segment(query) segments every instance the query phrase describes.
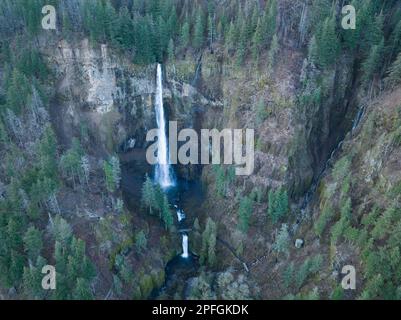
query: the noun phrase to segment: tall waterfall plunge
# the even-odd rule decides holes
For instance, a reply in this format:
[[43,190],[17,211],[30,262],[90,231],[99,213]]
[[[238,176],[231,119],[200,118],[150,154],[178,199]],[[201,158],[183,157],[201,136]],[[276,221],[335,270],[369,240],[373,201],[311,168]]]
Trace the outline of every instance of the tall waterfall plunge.
[[160,130],[158,138],[158,163],[156,167],[155,180],[159,183],[162,188],[166,188],[170,187],[174,185],[174,180],[172,175],[170,166],[169,161],[169,153],[167,137],[166,132],[166,121],[164,113],[163,98],[162,73],[162,69],[160,63],[157,66],[157,74],[156,109],[156,119],[159,130]]
[[[156,165],[155,178],[156,181],[164,190],[175,185],[173,174],[169,162],[169,152],[168,141],[166,133],[166,121],[164,113],[163,98],[162,73],[162,69],[160,63],[157,66],[157,73],[156,110],[156,119],[159,130],[158,143],[158,164]],[[182,244],[183,252],[181,257],[185,258],[189,258],[188,241],[188,237],[186,234],[182,234]],[[185,214],[176,206],[178,222],[181,223],[185,218]]]

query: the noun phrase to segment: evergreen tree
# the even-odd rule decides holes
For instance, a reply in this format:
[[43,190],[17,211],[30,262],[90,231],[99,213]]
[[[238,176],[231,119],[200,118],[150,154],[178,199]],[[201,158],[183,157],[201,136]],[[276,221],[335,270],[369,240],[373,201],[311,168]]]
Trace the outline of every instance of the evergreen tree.
[[115,189],[117,189],[120,187],[121,175],[121,171],[120,164],[119,160],[117,156],[112,156],[110,159],[111,170],[112,172],[112,177]]
[[278,253],[284,253],[288,255],[288,252],[290,244],[290,237],[287,224],[282,224],[281,228],[276,238],[275,242],[273,246],[274,250]]
[[364,62],[362,66],[363,78],[362,78],[364,83],[367,84],[370,82],[377,73],[380,73],[382,65],[383,60],[384,46],[384,38],[382,38],[381,42],[377,45],[373,45],[373,46],[370,53],[368,57]]
[[386,83],[391,87],[393,87],[401,83],[401,53],[400,53],[397,58],[389,69],[388,73],[388,77],[386,79]]
[[159,206],[156,202],[156,200],[155,189],[152,181],[146,173],[146,178],[142,188],[142,198],[141,202],[144,207],[149,209],[149,214],[153,215],[153,210],[157,208]]
[[167,196],[164,196],[163,204],[161,210],[161,215],[163,223],[164,223],[165,227],[166,230],[170,229],[174,222],[173,217],[173,216],[171,213]]
[[185,21],[182,27],[181,32],[180,39],[180,43],[183,48],[187,48],[189,44],[190,40],[190,26],[188,22],[189,21]]
[[26,232],[23,239],[24,243],[24,249],[27,254],[29,259],[32,261],[36,261],[36,260],[40,255],[43,245],[41,232],[37,229],[35,227],[31,226]]
[[270,49],[268,53],[268,66],[270,69],[273,68],[274,65],[276,60],[279,49],[279,45],[277,37],[275,33],[272,40]]
[[215,21],[214,16],[213,17],[210,13],[208,16],[207,32],[208,34],[208,42],[210,47],[212,47],[213,44],[216,39]]
[[135,241],[135,245],[138,253],[140,253],[144,250],[146,249],[147,243],[147,239],[145,234],[143,230],[142,230],[136,234]]
[[228,29],[228,32],[225,38],[226,39],[225,44],[225,45],[228,50],[232,50],[236,48],[236,44],[238,40],[239,36],[238,31],[235,24],[234,24],[232,20]]
[[83,153],[80,143],[78,139],[74,138],[72,142],[72,146],[66,153],[62,155],[60,163],[61,168],[65,175],[69,176],[73,180],[74,188],[76,184],[76,178],[80,178],[82,174],[81,160]]
[[247,52],[248,43],[247,28],[247,24],[245,19],[243,19],[242,22],[240,34],[238,43],[237,54],[237,58],[236,60],[237,66],[241,66],[244,62]]
[[[116,28],[116,32],[113,37],[118,44],[124,49],[128,49],[132,48],[134,40],[134,35],[132,31],[136,30],[131,18],[128,8],[124,6],[120,9],[118,17],[115,28]],[[136,39],[137,45],[141,45],[141,39]],[[143,37],[147,36],[146,34],[140,35]]]
[[51,178],[54,180],[57,178],[57,142],[55,134],[51,126],[47,126],[40,141],[38,145],[38,153],[41,173],[43,176]]
[[167,52],[168,54],[168,58],[172,63],[175,59],[175,47],[173,39],[170,39],[168,46]]
[[206,226],[204,231],[202,234],[202,243],[200,257],[200,264],[207,264],[212,267],[214,266],[216,262],[215,247],[216,243],[217,231],[217,227],[214,221],[209,217],[206,222]]
[[262,26],[260,18],[259,18],[257,22],[256,28],[252,39],[252,56],[256,66],[258,65],[259,56],[261,49],[263,39]]
[[248,231],[249,225],[249,221],[252,214],[253,206],[253,202],[251,198],[246,196],[241,199],[238,212],[239,218],[239,228],[242,232],[246,233]]
[[28,98],[30,94],[30,87],[27,79],[21,72],[14,68],[12,76],[11,82],[6,93],[7,104],[17,115],[21,113],[27,105],[28,101]]
[[194,31],[193,45],[195,49],[201,49],[204,43],[204,28],[203,17],[203,13],[201,8],[199,8],[197,15]]
[[339,41],[338,37],[336,33],[336,26],[335,17],[327,18],[326,19],[323,24],[322,28],[319,32],[316,38],[317,48],[318,49],[317,56],[319,64],[324,67],[334,64],[339,51]]
[[53,233],[55,240],[63,246],[67,246],[69,243],[71,239],[72,235],[72,229],[68,222],[64,220],[61,216],[57,215],[55,219],[54,220]]
[[281,218],[286,214],[287,214],[289,210],[288,197],[287,191],[284,189],[279,189],[275,191],[271,190],[270,189],[268,196],[268,215],[272,218],[273,222],[274,223],[278,222],[280,218]]
[[273,36],[276,32],[277,7],[277,3],[276,0],[271,0],[273,1],[266,2],[266,6],[262,21],[263,23],[263,27],[262,27],[264,38],[264,42],[266,46],[269,44]]
[[76,284],[72,294],[72,298],[75,300],[91,300],[93,299],[93,295],[89,284],[87,280],[82,278],[78,278],[76,282]]

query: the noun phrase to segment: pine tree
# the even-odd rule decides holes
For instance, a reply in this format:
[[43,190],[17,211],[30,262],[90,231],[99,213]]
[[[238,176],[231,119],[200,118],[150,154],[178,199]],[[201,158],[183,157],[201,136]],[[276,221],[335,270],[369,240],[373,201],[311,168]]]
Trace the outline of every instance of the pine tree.
[[90,163],[88,156],[85,155],[81,157],[81,167],[85,180],[86,184],[89,184],[90,170],[91,170]]
[[386,84],[392,88],[401,83],[401,53],[400,53],[397,58],[394,62],[389,69],[388,73],[388,77],[386,79]]
[[47,126],[39,143],[38,148],[38,153],[41,172],[43,176],[51,178],[56,180],[57,174],[57,141],[56,136],[51,126]]
[[272,40],[270,49],[268,53],[268,66],[271,70],[272,69],[275,63],[279,49],[279,45],[277,37],[275,33]]
[[217,227],[214,221],[209,217],[206,222],[206,226],[204,231],[202,234],[202,243],[200,257],[200,264],[207,264],[212,267],[215,265],[216,261],[215,249],[216,243],[217,231]]
[[156,198],[155,189],[152,181],[146,173],[146,178],[142,188],[142,198],[141,200],[142,206],[149,209],[149,214],[153,215],[153,209],[157,209],[158,205],[156,201]]
[[190,26],[188,22],[189,21],[185,21],[182,27],[181,32],[180,39],[180,43],[182,48],[187,48],[189,44],[190,40]]
[[169,42],[167,51],[168,55],[168,59],[172,62],[174,62],[175,58],[175,47],[173,39],[170,39]]
[[72,229],[68,222],[64,220],[61,216],[57,215],[54,221],[53,235],[56,241],[57,242],[61,245],[65,247],[69,244],[70,241],[72,236]]
[[318,50],[316,38],[317,37],[313,36],[312,37],[310,40],[308,48],[308,60],[312,63],[316,64],[318,61]]
[[382,38],[381,42],[377,45],[373,45],[373,46],[370,53],[368,57],[364,62],[362,66],[363,77],[362,79],[365,84],[367,84],[373,79],[376,74],[380,72],[382,66],[384,49],[384,38]]
[[41,232],[37,229],[35,227],[31,226],[26,232],[23,239],[24,243],[24,249],[27,254],[29,259],[32,261],[36,261],[36,260],[40,255],[43,245]]
[[326,18],[324,22],[321,31],[320,29],[317,38],[316,36],[316,41],[318,50],[317,55],[319,64],[324,67],[334,64],[339,51],[339,41],[338,37],[336,33],[336,27],[335,16],[330,18]]
[[91,300],[93,299],[93,295],[89,284],[87,280],[82,278],[78,278],[76,281],[76,284],[72,294],[72,298],[75,300]]
[[136,234],[135,241],[135,245],[138,253],[140,253],[144,250],[146,249],[147,243],[147,239],[145,234],[143,230],[142,230]]
[[212,47],[213,44],[216,39],[215,21],[214,16],[214,15],[209,14],[208,17],[207,31],[208,35],[208,42],[210,47]]
[[243,19],[242,22],[241,29],[238,43],[237,56],[236,62],[237,66],[241,66],[244,62],[247,52],[247,45],[248,41],[247,32],[247,24],[245,19]]
[[387,50],[389,54],[390,59],[391,61],[396,53],[397,55],[397,52],[401,52],[401,19],[397,24],[392,32],[390,37],[388,49]]
[[287,224],[282,224],[281,228],[278,234],[275,242],[273,246],[274,250],[278,253],[284,253],[288,255],[288,252],[290,244],[290,237]]
[[[116,32],[114,36],[115,41],[120,44],[123,49],[130,49],[134,43],[133,34],[132,30],[136,30],[133,25],[128,8],[124,6],[120,9],[118,18],[116,24]],[[141,45],[141,43],[137,38],[138,45]],[[145,36],[147,35],[142,35]]]
[[28,82],[27,78],[20,72],[16,69],[14,69],[12,74],[12,78],[6,94],[7,105],[14,111],[17,115],[21,113],[23,109],[27,106],[28,101],[28,97],[31,92]]
[[113,192],[115,191],[115,185],[112,166],[108,161],[104,161],[103,163],[103,167],[105,178],[106,187],[108,191],[112,193]]
[[256,29],[255,30],[252,40],[252,56],[256,66],[258,65],[259,56],[261,49],[263,39],[261,19],[259,18],[257,21]]
[[278,222],[280,218],[281,218],[286,214],[287,214],[289,210],[288,195],[287,191],[284,189],[279,189],[275,191],[271,190],[270,189],[268,196],[268,214],[272,219],[274,223]]
[[231,20],[228,30],[227,34],[225,38],[225,45],[227,50],[232,50],[236,48],[236,44],[238,40],[239,34],[238,36],[238,31],[235,24]]
[[167,230],[170,229],[173,224],[174,220],[173,221],[173,216],[171,213],[167,196],[164,196],[163,205],[162,204],[161,214],[162,220],[165,226],[166,231]]
[[201,49],[204,43],[204,32],[203,13],[201,7],[198,11],[195,25],[194,32],[193,45],[195,49]]
[[238,212],[239,218],[239,229],[244,233],[248,232],[249,226],[249,221],[252,214],[253,206],[253,202],[251,198],[246,196],[241,199]]
[[263,29],[262,27],[264,38],[264,44],[267,46],[270,42],[273,36],[276,32],[277,7],[277,3],[276,0],[273,0],[266,3],[266,8],[263,17]]
[[112,156],[110,159],[111,170],[112,176],[113,181],[115,190],[119,189],[120,185],[121,177],[121,171],[120,164],[119,160],[117,156]]

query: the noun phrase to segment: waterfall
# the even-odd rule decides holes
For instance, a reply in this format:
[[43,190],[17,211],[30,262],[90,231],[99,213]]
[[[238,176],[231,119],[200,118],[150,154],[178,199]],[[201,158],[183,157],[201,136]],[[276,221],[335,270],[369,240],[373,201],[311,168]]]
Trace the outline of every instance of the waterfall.
[[157,66],[157,78],[156,101],[156,116],[157,124],[159,129],[158,144],[158,163],[156,167],[155,178],[162,188],[166,188],[170,187],[174,185],[174,181],[171,172],[169,161],[169,154],[168,145],[166,131],[166,121],[164,113],[163,98],[162,75],[162,71],[161,66],[159,63]]
[[178,222],[180,222],[185,219],[185,214],[182,210],[178,209],[177,210],[177,216]]
[[189,257],[188,250],[188,236],[185,234],[183,234],[182,239],[182,244],[183,252],[181,256],[182,257],[184,258],[188,258]]

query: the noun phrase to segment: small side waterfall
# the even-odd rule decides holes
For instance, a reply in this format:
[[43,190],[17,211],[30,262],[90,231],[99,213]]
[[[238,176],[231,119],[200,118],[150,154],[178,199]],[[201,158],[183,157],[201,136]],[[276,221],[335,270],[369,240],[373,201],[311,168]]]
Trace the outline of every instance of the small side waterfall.
[[[320,182],[327,172],[338,153],[342,148],[344,142],[347,137],[347,134],[345,134],[343,138],[339,141],[338,145],[334,148],[329,158],[326,162],[324,167],[320,173],[312,184],[310,188],[305,195],[303,200],[301,204],[300,213],[297,217],[297,220],[292,229],[292,232],[295,233],[301,223],[305,218],[306,214],[306,210],[310,202],[313,198]],[[365,115],[366,111],[366,105],[361,105],[358,110],[356,115],[352,122],[352,127],[347,133],[353,135],[354,131],[358,128],[362,121]]]
[[156,167],[155,180],[159,183],[162,188],[168,188],[174,185],[174,180],[171,172],[171,168],[169,162],[169,151],[167,138],[166,131],[166,121],[164,113],[163,98],[162,71],[161,65],[159,63],[157,66],[157,78],[156,101],[156,119],[159,130],[158,143],[158,163]]
[[181,257],[186,258],[190,257],[189,256],[188,249],[188,236],[185,234],[183,234],[182,239],[182,244],[183,252],[181,256]]

